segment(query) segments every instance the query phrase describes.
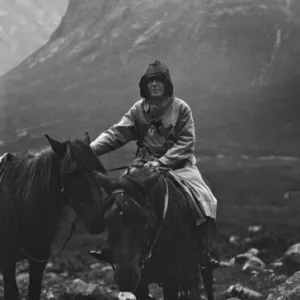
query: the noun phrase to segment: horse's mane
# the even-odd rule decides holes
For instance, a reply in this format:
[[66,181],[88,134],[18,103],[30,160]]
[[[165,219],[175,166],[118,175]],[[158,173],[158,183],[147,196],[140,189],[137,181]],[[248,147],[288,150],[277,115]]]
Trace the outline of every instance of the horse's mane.
[[[48,148],[43,150],[39,153],[35,154],[31,152],[17,155],[15,160],[12,161],[5,166],[5,170],[0,182],[1,188],[7,188],[7,193],[12,194],[19,199],[29,204],[32,201],[36,201],[37,194],[45,194],[49,192],[50,182],[52,172],[52,168],[55,155],[52,149]],[[39,200],[43,202],[43,199]]]
[[[6,212],[10,219],[15,231],[21,230],[25,228],[29,228],[37,230],[36,225],[40,223],[43,226],[49,225],[44,229],[46,234],[58,230],[54,224],[58,224],[62,217],[63,212],[62,207],[63,205],[62,196],[59,190],[59,177],[55,178],[54,165],[56,155],[52,149],[49,147],[35,153],[31,151],[24,153],[16,154],[13,159],[4,166],[1,172],[0,183],[0,204]],[[70,158],[70,152],[67,151],[62,160],[62,165],[66,165]]]

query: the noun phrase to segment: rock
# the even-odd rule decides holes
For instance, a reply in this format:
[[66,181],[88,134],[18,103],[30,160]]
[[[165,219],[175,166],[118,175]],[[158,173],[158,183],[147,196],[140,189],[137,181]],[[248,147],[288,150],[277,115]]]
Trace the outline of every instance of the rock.
[[87,283],[84,281],[80,279],[75,279],[71,284],[71,285],[67,287],[67,293],[72,295],[76,295],[89,296],[96,290],[97,286],[96,284],[91,283]]
[[248,233],[252,235],[257,235],[261,233],[262,233],[263,229],[264,228],[260,225],[251,225],[253,226],[249,226],[248,229]]
[[118,299],[121,300],[136,300],[136,299],[135,295],[129,292],[120,292],[118,295]]
[[16,268],[16,272],[17,274],[21,273],[25,273],[29,272],[29,265],[28,261],[24,260],[26,261],[21,261],[17,263]]
[[244,263],[242,270],[245,271],[263,271],[261,270],[265,269],[265,263],[258,258],[254,256],[252,256],[249,260]]
[[268,300],[293,300],[300,299],[300,271],[298,271],[291,277],[282,284],[278,286],[278,287],[272,290],[267,299]]
[[223,294],[226,298],[227,299],[232,299],[231,296],[234,299],[240,299],[238,298],[234,298],[234,297],[238,296],[242,298],[243,299],[254,300],[258,299],[262,299],[263,295],[259,293],[249,289],[241,286],[240,284],[236,284],[229,287]]
[[244,253],[242,254],[238,254],[235,258],[235,262],[238,264],[244,264],[250,259],[254,256],[253,255],[249,253]]
[[248,246],[260,249],[265,249],[269,248],[278,243],[278,239],[276,237],[266,234],[262,235],[249,237],[244,240],[245,242]]
[[221,267],[230,267],[235,265],[235,258],[233,258],[228,261],[221,261],[220,264]]
[[52,291],[48,291],[45,296],[47,300],[55,300],[56,298]]
[[248,250],[247,253],[249,253],[253,255],[253,256],[257,256],[258,255],[260,251],[256,248],[252,248]]
[[281,261],[275,261],[271,263],[270,266],[271,267],[276,270],[281,269],[283,266],[283,262]]
[[50,262],[48,263],[47,264],[45,270],[45,272],[54,273],[63,273],[64,270],[63,270],[61,266],[57,266]]
[[19,273],[18,275],[17,273],[16,279],[18,283],[22,282],[23,283],[27,283],[29,280],[29,273]]
[[239,264],[243,264],[254,256],[256,256],[259,252],[259,250],[255,248],[251,248],[250,250],[245,253],[239,254],[235,257],[235,262]]
[[296,244],[295,244],[292,246],[285,252],[280,261],[283,263],[284,267],[295,271],[300,269],[300,243]]
[[241,245],[242,243],[242,237],[240,236],[232,236],[229,238],[229,242],[237,246]]
[[235,265],[235,259],[233,258],[229,259],[231,260],[225,261],[224,260],[220,262],[220,267],[231,267]]

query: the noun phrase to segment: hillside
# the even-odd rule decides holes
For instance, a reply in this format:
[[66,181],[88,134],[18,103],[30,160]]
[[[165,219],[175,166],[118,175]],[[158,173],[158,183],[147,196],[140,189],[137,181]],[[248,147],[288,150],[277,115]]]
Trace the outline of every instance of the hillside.
[[67,6],[67,0],[53,0],[49,1],[41,0],[0,0],[0,69],[0,74],[3,74],[16,66],[29,55],[36,51],[40,47],[47,42],[51,34],[59,24],[64,13],[65,13]]
[[238,1],[159,0],[155,2],[143,0],[119,1],[71,0],[65,15],[48,42],[0,80],[0,121],[0,131],[3,150],[40,146],[44,144],[43,133],[48,132],[59,138],[81,135],[86,128],[94,136],[118,120],[133,102],[139,99],[137,84],[147,64],[154,59],[161,59],[169,66],[175,86],[177,96],[182,97],[192,106],[196,123],[198,140],[197,148],[202,151],[246,153],[253,152],[296,154],[294,150],[298,143],[298,122],[297,117],[299,106],[297,99],[299,88],[289,82],[297,82],[300,61],[298,53],[299,45],[298,39],[300,28],[299,19],[300,3],[293,1],[274,0],[252,1],[248,0]]

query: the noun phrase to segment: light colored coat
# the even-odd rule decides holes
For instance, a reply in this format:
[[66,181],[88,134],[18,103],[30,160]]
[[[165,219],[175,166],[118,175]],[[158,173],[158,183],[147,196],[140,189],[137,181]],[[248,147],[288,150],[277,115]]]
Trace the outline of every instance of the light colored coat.
[[195,210],[198,223],[203,219],[203,215],[216,218],[217,206],[217,201],[216,199],[204,181],[196,165],[196,159],[194,154],[195,146],[195,128],[191,110],[187,103],[177,97],[172,97],[163,102],[161,106],[156,110],[160,116],[161,121],[158,126],[149,125],[149,115],[155,115],[148,102],[142,99],[135,103],[119,122],[111,127],[100,135],[96,140],[91,143],[91,146],[99,156],[106,153],[121,147],[132,140],[138,140],[142,138],[142,144],[149,154],[157,159],[164,165],[173,169],[171,173],[176,180],[195,201]]

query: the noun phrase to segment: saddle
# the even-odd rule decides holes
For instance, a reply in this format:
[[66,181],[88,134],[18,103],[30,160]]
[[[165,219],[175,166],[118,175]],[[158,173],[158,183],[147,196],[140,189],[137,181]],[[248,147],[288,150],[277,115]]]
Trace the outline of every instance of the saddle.
[[[147,168],[149,167],[139,166],[133,165],[122,175],[118,182],[118,186],[122,188],[127,191],[135,191],[141,194],[145,197],[148,195],[161,176],[163,176],[163,174],[161,170],[157,169],[157,170]],[[130,168],[136,168],[133,173],[130,170]]]
[[[189,195],[185,192],[183,188],[179,185],[177,181],[173,179],[168,172],[168,169],[163,168],[155,169],[149,169],[148,167],[144,167],[142,162],[140,165],[133,164],[125,174],[122,175],[118,182],[118,186],[133,196],[139,194],[145,197],[149,196],[153,188],[159,181],[161,177],[168,178],[170,183],[177,189],[185,200],[185,205],[188,205],[192,210],[192,199],[189,199]],[[130,172],[131,167],[136,167],[135,172]],[[184,205],[183,203],[180,205]]]

